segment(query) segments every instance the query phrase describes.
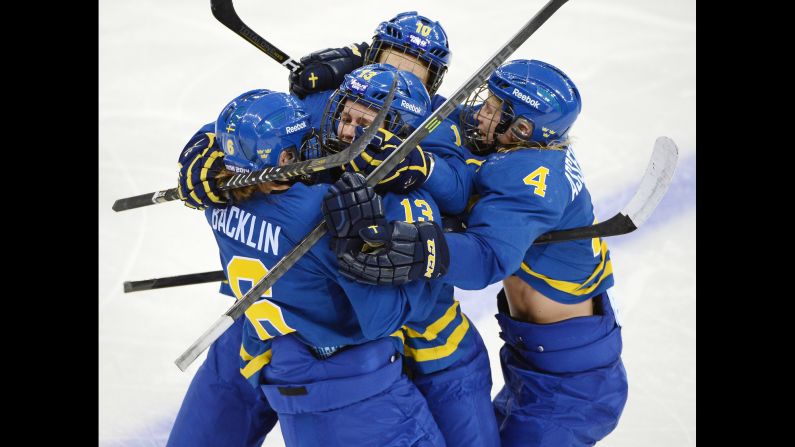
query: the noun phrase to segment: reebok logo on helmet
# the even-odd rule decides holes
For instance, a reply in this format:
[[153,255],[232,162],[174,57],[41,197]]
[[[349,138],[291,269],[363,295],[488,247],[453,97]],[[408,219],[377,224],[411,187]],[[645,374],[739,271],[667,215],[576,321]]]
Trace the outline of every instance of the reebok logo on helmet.
[[540,107],[540,102],[534,99],[529,96],[524,94],[515,87],[512,92],[513,96],[514,96],[520,99],[524,102],[528,104],[537,109]]
[[299,130],[306,129],[307,125],[306,121],[304,121],[292,126],[287,126],[286,129],[286,134],[290,134],[295,132]]
[[409,110],[417,114],[422,114],[422,109],[418,106],[414,104],[408,102],[403,99],[401,99],[401,107],[405,109]]

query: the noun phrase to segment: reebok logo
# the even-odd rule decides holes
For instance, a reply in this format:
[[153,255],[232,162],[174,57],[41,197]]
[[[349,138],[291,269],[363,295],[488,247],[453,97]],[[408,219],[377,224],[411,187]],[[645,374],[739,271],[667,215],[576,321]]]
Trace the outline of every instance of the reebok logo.
[[409,110],[417,114],[422,114],[422,109],[418,106],[414,104],[408,102],[403,99],[401,99],[401,107],[405,109]]
[[537,109],[539,109],[540,104],[539,101],[533,99],[529,96],[524,94],[516,88],[515,87],[512,93],[512,94],[526,103]]
[[290,134],[295,132],[299,130],[305,129],[307,126],[306,120],[293,126],[287,126],[286,129],[286,134]]

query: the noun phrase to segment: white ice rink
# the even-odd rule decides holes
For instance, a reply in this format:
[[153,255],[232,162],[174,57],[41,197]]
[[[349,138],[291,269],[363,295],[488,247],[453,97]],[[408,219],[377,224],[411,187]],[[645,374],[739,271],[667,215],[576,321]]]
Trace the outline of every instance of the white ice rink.
[[[220,269],[216,247],[202,214],[174,202],[115,214],[110,208],[115,199],[176,186],[178,151],[200,125],[214,120],[226,101],[253,87],[286,90],[288,71],[217,22],[211,14],[209,0],[100,0],[99,5],[99,446],[163,446],[186,388],[203,355],[183,374],[172,362],[232,303],[211,284],[123,294],[122,282]],[[664,134],[680,146],[680,162],[669,193],[645,226],[633,234],[609,239],[616,280],[613,295],[618,297],[623,324],[624,360],[630,384],[629,399],[618,427],[599,446],[691,446],[696,440],[696,209],[695,205],[696,109],[696,0],[570,0],[511,57],[548,60],[574,78],[583,97],[583,111],[573,130],[579,158],[600,219],[611,216],[627,202],[643,173],[655,139]],[[453,61],[439,94],[451,93],[546,2],[539,0],[343,2],[236,0],[240,17],[263,37],[296,59],[316,49],[370,40],[377,23],[410,9],[440,21],[450,36]],[[499,368],[495,296],[498,284],[483,291],[458,293],[463,308],[482,333],[490,352],[495,393],[503,383]],[[284,446],[277,429],[266,438],[265,446]]]

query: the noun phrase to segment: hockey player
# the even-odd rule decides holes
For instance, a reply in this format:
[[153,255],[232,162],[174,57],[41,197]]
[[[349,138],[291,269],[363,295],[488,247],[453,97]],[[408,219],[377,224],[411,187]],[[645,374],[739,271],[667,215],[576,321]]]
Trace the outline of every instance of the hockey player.
[[[331,94],[344,80],[345,75],[365,64],[384,63],[414,74],[422,80],[431,96],[431,111],[447,100],[436,93],[448,69],[452,54],[450,50],[447,35],[440,23],[412,11],[397,14],[389,20],[380,23],[374,32],[372,43],[353,44],[348,47],[323,49],[302,58],[303,70],[291,73],[289,79],[290,91],[303,100],[310,115],[317,116],[312,121],[314,127],[320,128],[319,120]],[[436,165],[437,175],[428,177],[426,188],[432,195],[446,215],[455,215],[464,211],[470,194],[472,170],[467,169],[467,161],[474,158],[462,144],[462,133],[456,115],[446,120],[421,143],[433,157],[439,157],[445,161]],[[388,152],[374,154],[367,152],[379,161],[387,156]],[[369,169],[364,169],[364,174],[369,173]]]
[[[306,99],[310,95],[333,91],[342,83],[345,75],[362,66],[378,63],[387,63],[401,70],[411,72],[420,78],[426,87],[430,96],[434,97],[448,68],[451,56],[446,33],[439,22],[432,20],[413,11],[398,13],[394,18],[377,25],[371,44],[364,42],[340,48],[329,48],[315,52],[301,58],[304,69],[298,72],[291,72],[289,79],[291,93],[306,101],[310,110],[315,99]],[[441,103],[444,99],[433,98],[434,107]],[[318,100],[322,104],[326,100]]]
[[[479,335],[463,314],[453,296],[451,286],[444,286],[443,293],[438,293],[433,309],[427,317],[406,323],[406,360],[414,374],[414,380],[425,395],[449,445],[476,446],[497,445],[499,441],[490,399],[490,370],[484,344]],[[381,105],[396,70],[392,67],[375,65],[357,70],[338,91],[328,109],[338,112],[326,114],[324,139],[328,148],[340,149],[353,140],[353,127],[368,125]],[[392,112],[384,127],[404,135],[423,121],[428,111],[430,100],[417,77],[401,72]],[[410,221],[439,220],[439,213],[431,197],[420,191],[405,195],[387,195],[387,215],[397,211],[397,218]],[[418,147],[393,172],[385,186],[388,191],[405,192],[407,180],[421,186],[424,173],[430,173],[428,156]],[[211,196],[220,197],[220,192],[204,189],[214,186],[211,173],[188,169],[181,182],[185,190],[186,204],[204,207]],[[365,154],[345,168],[352,171],[369,168],[376,162]],[[206,166],[210,163],[219,163],[220,159],[204,152],[197,152],[198,159],[193,165]],[[399,137],[392,136],[376,150],[384,151],[400,143]],[[225,406],[236,406],[240,413],[247,409],[239,402],[226,401]],[[207,393],[206,405],[211,406],[220,399]],[[199,383],[195,380],[191,387],[207,388],[208,380]],[[197,178],[189,186],[185,177]],[[206,203],[194,201],[198,193]],[[181,412],[192,412],[184,404]]]
[[[394,445],[441,446],[445,443],[421,394],[402,372],[400,328],[406,320],[427,315],[434,305],[421,298],[440,285],[422,284],[418,287],[389,288],[364,286],[341,277],[333,267],[335,258],[327,240],[321,240],[246,312],[240,356],[242,360],[241,374],[262,392],[278,414],[287,446],[341,445]],[[273,182],[234,191],[234,203],[222,208],[210,207],[204,212],[219,246],[221,260],[231,289],[238,298],[320,221],[320,203],[329,185],[306,185],[300,182]],[[251,171],[298,161],[307,150],[318,150],[309,134],[308,118],[297,101],[288,95],[257,89],[233,100],[219,115],[215,135],[223,152],[224,174]],[[340,179],[348,187],[358,187],[359,196],[375,193],[356,177]],[[358,208],[363,219],[383,218],[383,209]]]
[[406,224],[396,222],[359,231],[369,250],[343,254],[340,260],[341,273],[367,283],[396,285],[419,279],[440,279],[463,289],[479,289],[502,279],[504,288],[498,295],[498,320],[505,343],[500,353],[505,385],[494,401],[503,445],[566,446],[592,445],[615,429],[627,398],[626,374],[620,357],[621,335],[607,290],[613,285],[612,267],[606,243],[599,239],[534,246],[531,242],[547,231],[590,225],[595,222],[592,202],[567,135],[582,107],[577,87],[560,69],[536,60],[515,60],[502,65],[491,75],[487,82],[470,96],[462,115],[467,142],[472,150],[488,155],[475,176],[474,192],[480,196],[468,216],[466,232],[454,233],[406,228]]
[[[434,308],[425,318],[409,320],[404,327],[406,364],[416,384],[424,395],[448,445],[480,447],[499,446],[499,436],[491,404],[491,374],[486,348],[478,332],[463,313],[453,295],[453,286],[444,283],[440,291],[424,298],[435,303]],[[423,122],[430,111],[430,99],[419,78],[409,72],[399,71],[388,64],[373,64],[354,70],[332,96],[322,120],[321,129],[325,147],[343,147],[353,140],[355,125],[366,126],[381,107],[393,76],[398,75],[400,96],[395,98],[386,128],[393,133],[383,145],[371,148],[344,168],[349,172],[368,172],[382,160],[381,155],[390,152],[402,142],[400,136],[406,136]],[[385,189],[392,192],[384,196],[385,210],[403,210],[403,215],[398,220],[431,231],[440,231],[440,213],[433,198],[424,187],[405,195],[407,181],[414,186],[424,185],[425,177],[442,176],[435,171],[433,157],[418,147],[388,175]],[[357,216],[358,212],[329,212],[329,210],[345,210],[345,205],[336,201],[339,196],[332,194],[331,205],[324,207],[329,222],[335,222],[333,233],[337,234],[335,250],[340,254],[350,250],[352,243],[361,246],[357,226],[344,223],[351,216]],[[339,228],[348,228],[343,237]]]

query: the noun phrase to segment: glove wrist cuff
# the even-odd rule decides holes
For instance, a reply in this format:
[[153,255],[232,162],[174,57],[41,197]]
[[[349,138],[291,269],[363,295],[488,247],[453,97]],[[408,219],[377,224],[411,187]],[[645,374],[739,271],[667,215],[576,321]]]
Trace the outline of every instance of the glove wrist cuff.
[[426,254],[426,263],[424,275],[425,279],[434,279],[444,275],[447,271],[450,263],[448,246],[444,237],[442,228],[435,222],[431,221],[414,223],[419,233],[419,240]]

